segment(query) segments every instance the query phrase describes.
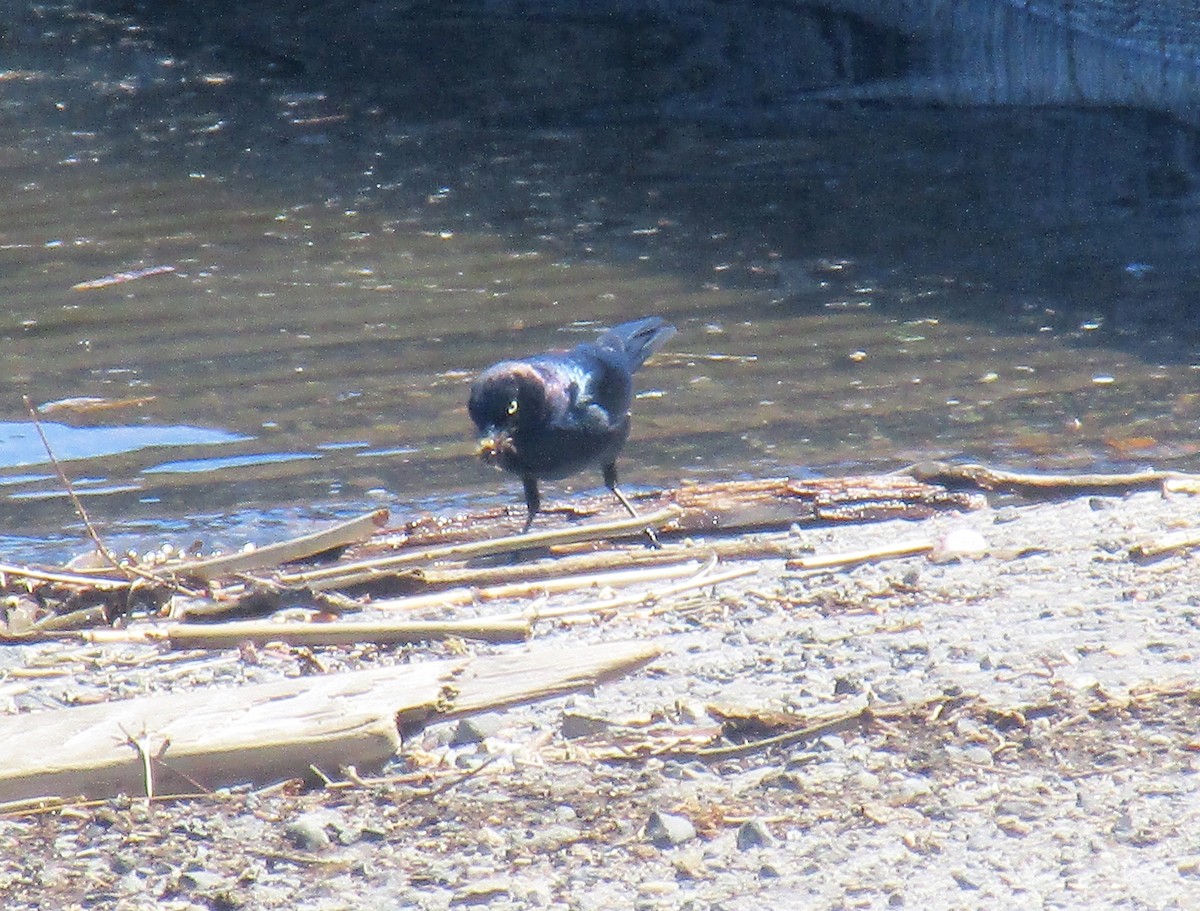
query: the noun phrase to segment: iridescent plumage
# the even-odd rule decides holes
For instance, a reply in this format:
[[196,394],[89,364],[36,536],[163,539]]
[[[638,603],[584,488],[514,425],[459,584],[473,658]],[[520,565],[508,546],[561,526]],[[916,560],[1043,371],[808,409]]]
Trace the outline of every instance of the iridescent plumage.
[[539,479],[560,479],[592,465],[600,466],[605,483],[633,516],[637,514],[617,486],[616,459],[629,434],[634,372],[675,333],[675,328],[656,316],[621,324],[601,334],[595,342],[583,343],[567,351],[545,353],[495,364],[479,375],[472,385],[468,410],[482,438],[479,451],[484,461],[522,477],[528,514],[526,531],[540,507]]

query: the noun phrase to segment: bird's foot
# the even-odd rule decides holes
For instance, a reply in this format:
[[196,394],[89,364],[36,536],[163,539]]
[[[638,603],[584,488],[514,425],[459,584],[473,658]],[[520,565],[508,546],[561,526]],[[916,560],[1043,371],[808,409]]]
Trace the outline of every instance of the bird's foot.
[[[640,518],[639,514],[628,499],[616,484],[614,467],[605,468],[605,481],[609,488],[632,518]],[[644,532],[647,539],[647,546],[653,549],[661,549],[662,546],[653,528],[645,527]]]

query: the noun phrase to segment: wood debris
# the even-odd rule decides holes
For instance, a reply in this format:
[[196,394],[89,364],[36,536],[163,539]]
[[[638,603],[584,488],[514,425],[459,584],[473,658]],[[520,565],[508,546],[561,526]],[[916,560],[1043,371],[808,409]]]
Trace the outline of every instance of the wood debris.
[[[728,535],[782,530],[794,525],[875,521],[892,518],[925,519],[939,512],[977,509],[984,505],[983,498],[899,474],[810,479],[778,478],[687,484],[631,498],[645,510],[675,509],[679,514],[656,529],[663,540],[718,534]],[[448,518],[418,517],[394,530],[410,546],[485,539],[507,534],[519,521],[509,509],[494,509],[486,512]],[[569,506],[551,504],[543,508],[543,514],[577,520],[612,513],[611,496],[590,496],[571,501]],[[641,531],[631,528],[628,537],[633,538]]]
[[[902,477],[889,476],[811,480],[777,479],[688,485],[639,498],[645,512],[641,517],[579,522],[609,512],[608,498],[585,498],[571,505],[569,519],[528,534],[509,534],[514,522],[505,509],[447,518],[419,517],[396,529],[385,529],[388,512],[379,510],[282,542],[204,558],[187,558],[169,551],[160,559],[115,558],[78,504],[101,559],[71,569],[1,565],[0,582],[8,600],[0,605],[0,641],[29,641],[115,625],[138,628],[124,635],[144,640],[228,648],[240,641],[327,644],[358,640],[396,643],[424,632],[436,639],[437,628],[382,622],[324,623],[333,616],[364,610],[441,611],[493,601],[659,584],[657,589],[626,595],[591,596],[568,607],[524,609],[494,620],[500,627],[472,621],[451,634],[489,639],[524,638],[532,621],[606,614],[635,606],[655,610],[667,599],[736,578],[753,570],[714,568],[713,561],[794,556],[795,540],[788,535],[747,537],[742,532],[779,532],[796,524],[927,516],[938,510],[975,508],[980,499]],[[244,622],[286,608],[310,608],[314,623],[248,625]],[[653,551],[638,543],[646,527],[655,528],[667,546]],[[223,621],[225,627],[191,631],[189,624]],[[835,558],[850,562],[901,555],[886,549],[875,557]],[[175,621],[152,631],[137,626]]]
[[66,398],[41,404],[37,409],[40,414],[52,415],[62,413],[77,415],[89,415],[139,407],[157,401],[156,395],[115,398],[107,398],[92,396],[81,396]]
[[237,553],[219,556],[197,561],[190,561],[170,568],[171,574],[176,577],[209,581],[219,578],[273,567],[336,551],[351,544],[365,541],[385,526],[389,515],[387,509],[380,509],[313,533],[275,544]]
[[831,554],[798,557],[788,560],[786,565],[789,570],[807,570],[811,571],[850,567],[865,563],[873,563],[893,559],[924,555],[930,553],[934,548],[933,542],[922,540],[900,542],[873,549]]
[[1184,553],[1200,546],[1200,531],[1192,530],[1174,532],[1157,535],[1134,544],[1130,550],[1130,554],[1134,559],[1153,560]]
[[95,279],[79,282],[71,286],[71,291],[91,291],[122,284],[158,275],[173,273],[177,270],[174,265],[161,264],[134,270],[123,271],[111,274]]
[[296,646],[345,645],[363,642],[394,644],[437,641],[453,638],[470,639],[492,642],[519,642],[528,639],[531,632],[529,622],[519,618],[500,618],[475,621],[358,621],[306,622],[261,620],[224,622],[219,624],[177,623],[160,626],[145,624],[122,630],[94,629],[81,634],[85,641],[99,643],[127,642],[164,643],[175,649],[210,649],[237,648],[243,643],[261,644],[278,642]]
[[1170,471],[1148,470],[1125,473],[1099,474],[1065,474],[1007,471],[978,464],[956,464],[933,462],[916,464],[904,471],[919,481],[951,487],[969,487],[990,491],[1007,491],[1035,497],[1071,497],[1090,493],[1115,494],[1144,490],[1173,490],[1183,492],[1200,484],[1200,476]]
[[366,771],[378,767],[398,751],[403,732],[430,723],[575,692],[628,673],[653,660],[659,653],[653,645],[626,642],[561,649],[540,648],[517,654],[383,667],[230,688],[194,690],[0,718],[0,740],[10,746],[0,771],[0,803],[69,796],[98,797],[190,793],[245,783],[264,785],[287,778],[308,776],[311,767],[333,771],[349,766]]

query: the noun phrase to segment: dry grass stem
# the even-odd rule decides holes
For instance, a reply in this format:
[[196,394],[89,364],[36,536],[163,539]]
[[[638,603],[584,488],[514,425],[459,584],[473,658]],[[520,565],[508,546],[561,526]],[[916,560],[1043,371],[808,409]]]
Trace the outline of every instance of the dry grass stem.
[[215,649],[236,648],[247,642],[258,644],[280,642],[294,646],[342,645],[370,642],[392,644],[439,640],[453,637],[494,642],[520,642],[529,637],[529,624],[523,620],[487,619],[488,620],[375,622],[341,621],[323,623],[307,622],[237,621],[213,624],[179,623],[159,627],[147,626],[120,630],[100,629],[86,631],[80,634],[85,641],[96,643],[150,643],[165,642],[175,649]]
[[281,575],[278,580],[282,584],[308,587],[314,590],[351,586],[377,580],[383,574],[425,563],[473,558],[544,548],[559,544],[601,539],[621,535],[642,535],[646,526],[657,527],[668,523],[679,514],[677,509],[668,508],[640,517],[629,517],[608,522],[595,523],[486,540],[430,547],[338,566],[298,573]]
[[97,576],[58,570],[49,570],[12,564],[0,564],[0,574],[49,583],[80,587],[102,591],[111,591],[129,588],[131,581],[127,578],[116,579],[109,577]]
[[850,567],[865,563],[880,562],[885,560],[915,556],[927,553],[933,549],[932,541],[916,540],[876,548],[823,555],[814,555],[788,559],[786,566],[788,570],[819,570],[835,568]]
[[573,575],[509,583],[479,588],[461,587],[430,594],[372,601],[369,606],[374,610],[391,611],[414,611],[467,605],[483,601],[522,597],[531,597],[573,591],[579,591],[659,581],[694,573],[700,565],[694,561],[604,573]]
[[678,565],[681,559],[695,560],[715,557],[725,560],[738,560],[783,558],[795,548],[795,536],[784,535],[719,538],[698,542],[667,543],[660,551],[646,548],[593,551],[570,553],[565,547],[555,548],[552,559],[489,567],[450,566],[446,567],[422,567],[407,571],[406,577],[432,588],[460,586],[478,587],[544,579],[553,579],[573,575],[628,570],[660,565]]
[[614,611],[665,600],[676,595],[754,574],[759,569],[753,566],[741,567],[721,572],[711,572],[712,564],[708,564],[690,579],[677,584],[641,593],[613,598],[603,598],[581,604],[563,606],[556,608],[540,608],[533,606],[520,613],[502,615],[502,619],[525,618],[532,622]]

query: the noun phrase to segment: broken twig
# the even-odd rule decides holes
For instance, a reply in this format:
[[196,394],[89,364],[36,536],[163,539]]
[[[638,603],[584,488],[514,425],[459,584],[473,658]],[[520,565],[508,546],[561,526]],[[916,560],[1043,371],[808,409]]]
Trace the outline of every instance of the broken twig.
[[122,566],[101,539],[86,510],[50,445],[36,410],[28,396],[24,394],[22,398],[38,436],[57,475],[72,505],[83,524],[98,553],[114,568],[123,575],[129,576],[128,568]]

